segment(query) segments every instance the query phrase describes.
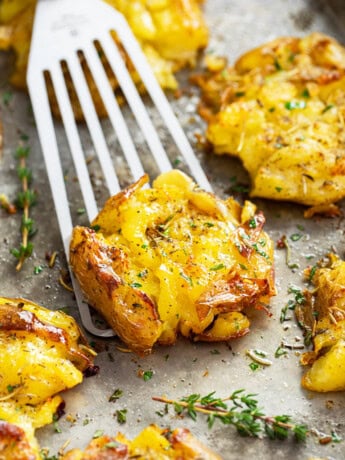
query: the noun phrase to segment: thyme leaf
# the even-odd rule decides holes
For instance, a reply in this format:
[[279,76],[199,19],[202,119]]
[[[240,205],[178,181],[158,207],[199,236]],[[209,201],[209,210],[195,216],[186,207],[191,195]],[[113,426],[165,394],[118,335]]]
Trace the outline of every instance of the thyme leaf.
[[23,214],[21,224],[21,243],[19,248],[11,248],[10,253],[19,260],[16,266],[16,270],[20,271],[26,259],[31,256],[33,249],[33,244],[28,240],[37,232],[34,228],[34,222],[30,215],[30,208],[35,205],[37,196],[35,191],[30,188],[30,183],[32,178],[32,174],[26,163],[30,153],[30,149],[28,146],[20,145],[16,150],[14,155],[18,162],[17,174],[21,184],[21,190],[17,195],[16,204],[17,208],[22,209]]

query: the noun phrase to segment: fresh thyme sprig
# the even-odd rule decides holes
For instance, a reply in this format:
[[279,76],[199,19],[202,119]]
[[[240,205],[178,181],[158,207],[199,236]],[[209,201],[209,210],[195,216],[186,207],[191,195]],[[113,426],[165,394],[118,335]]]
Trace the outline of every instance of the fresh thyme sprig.
[[286,415],[270,416],[265,415],[258,406],[258,402],[255,398],[256,394],[245,394],[243,388],[232,393],[229,397],[222,399],[215,396],[215,392],[211,392],[205,396],[198,394],[193,394],[178,401],[165,398],[166,397],[153,397],[152,400],[168,404],[173,405],[175,412],[179,415],[187,415],[195,421],[199,412],[206,415],[209,428],[211,428],[217,419],[226,425],[233,425],[241,436],[259,437],[264,435],[271,439],[278,439],[282,440],[287,439],[291,433],[297,441],[304,441],[309,432],[308,427],[302,424],[295,423],[290,416]]
[[18,259],[18,262],[15,270],[20,271],[26,258],[31,256],[33,248],[33,244],[29,240],[35,233],[33,220],[30,216],[30,209],[36,202],[36,192],[29,188],[32,176],[31,170],[27,166],[27,159],[31,149],[27,146],[21,146],[16,149],[15,156],[18,161],[18,166],[17,170],[18,176],[21,182],[22,189],[18,194],[16,204],[18,208],[22,209],[23,213],[21,227],[21,232],[22,240],[19,248],[15,248],[11,249],[11,254]]

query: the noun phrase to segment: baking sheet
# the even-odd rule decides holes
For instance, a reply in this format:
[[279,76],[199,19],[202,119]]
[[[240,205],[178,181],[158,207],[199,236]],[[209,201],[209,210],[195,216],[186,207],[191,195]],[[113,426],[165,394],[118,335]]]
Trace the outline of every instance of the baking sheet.
[[[122,431],[131,438],[150,423],[173,427],[182,426],[190,428],[192,432],[226,459],[250,458],[271,459],[307,459],[313,457],[340,459],[345,457],[345,442],[323,446],[312,436],[303,444],[243,438],[236,434],[232,427],[216,424],[210,431],[201,416],[196,422],[177,418],[171,407],[168,415],[161,417],[156,413],[164,408],[161,404],[152,402],[151,397],[165,395],[174,399],[193,393],[205,394],[213,391],[223,398],[239,388],[256,394],[267,415],[290,414],[298,421],[328,433],[332,431],[345,438],[343,394],[316,394],[300,389],[301,368],[297,351],[277,359],[273,356],[282,340],[297,344],[303,335],[293,319],[282,325],[279,321],[280,311],[291,297],[287,290],[291,284],[302,286],[302,270],[332,249],[344,256],[344,232],[343,217],[333,219],[315,218],[309,221],[303,219],[303,206],[254,199],[267,218],[266,230],[275,242],[284,234],[303,233],[303,238],[291,243],[293,260],[300,267],[294,270],[286,268],[285,251],[276,251],[276,278],[278,294],[271,302],[273,316],[269,318],[263,314],[255,314],[250,335],[229,344],[194,344],[180,338],[175,346],[156,348],[151,356],[143,358],[117,350],[120,343],[117,339],[101,340],[90,337],[100,351],[95,362],[100,366],[100,373],[64,395],[67,416],[58,421],[61,432],[57,433],[52,425],[36,431],[41,447],[49,447],[52,455],[68,440],[69,447],[84,447],[98,429],[110,434]],[[78,319],[79,315],[73,296],[58,284],[60,270],[67,267],[60,238],[48,182],[27,94],[11,90],[13,95],[8,107],[1,102],[1,119],[4,125],[5,141],[3,157],[0,163],[0,191],[14,200],[19,188],[13,152],[18,145],[20,133],[28,133],[31,150],[29,165],[33,170],[33,185],[38,193],[38,203],[31,211],[38,230],[34,240],[34,253],[19,274],[15,272],[15,261],[8,251],[19,244],[20,215],[10,216],[0,210],[0,272],[1,294],[5,296],[23,296],[53,309],[65,308]],[[345,7],[343,1],[263,0],[208,0],[205,6],[206,17],[211,30],[210,49],[227,56],[231,62],[244,51],[281,35],[303,35],[312,31],[326,32],[340,40],[345,38],[340,32]],[[231,177],[236,175],[238,182],[248,183],[248,177],[238,161],[230,158],[209,156],[200,151],[198,155],[218,194],[226,197]],[[198,117],[190,124],[197,99],[192,95],[171,101],[193,144],[195,131],[203,129]],[[63,162],[75,223],[85,223],[85,216],[78,216],[77,209],[83,206],[71,163],[66,154]],[[249,367],[250,359],[244,354],[248,348],[258,348],[266,351],[273,362],[273,366],[253,372]],[[117,165],[123,167],[116,140],[108,122],[103,122]],[[9,88],[5,81],[8,64],[2,59],[0,101]],[[59,254],[55,268],[47,268],[45,254],[56,250]],[[127,409],[127,422],[120,426],[113,414],[120,409]],[[99,202],[105,198],[96,165],[93,178],[99,190]],[[116,403],[109,402],[108,398],[118,387],[124,394]],[[83,132],[84,146],[88,156],[94,155],[87,134]],[[141,371],[153,370],[153,378],[146,382],[137,374]],[[63,132],[59,130],[59,139],[63,151],[67,150]],[[45,268],[39,275],[33,275],[34,267],[40,265]],[[166,136],[165,142],[174,156],[173,147]],[[122,176],[123,186],[128,179],[125,171]],[[141,146],[141,138],[138,132],[136,142]],[[339,205],[345,210],[344,201]]]

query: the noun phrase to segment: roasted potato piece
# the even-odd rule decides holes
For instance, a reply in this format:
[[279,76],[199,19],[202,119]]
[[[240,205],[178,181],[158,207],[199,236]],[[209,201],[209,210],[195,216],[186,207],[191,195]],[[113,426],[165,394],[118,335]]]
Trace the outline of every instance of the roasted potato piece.
[[150,425],[141,432],[134,440],[130,441],[121,433],[114,437],[102,436],[91,441],[84,451],[76,449],[66,453],[60,460],[82,460],[121,459],[125,460],[133,458],[140,460],[163,460],[174,459],[195,460],[199,459],[208,460],[221,460],[220,456],[213,452],[197,440],[187,429],[179,428],[172,431],[167,429],[162,429],[155,425]]
[[[51,311],[24,299],[0,298],[0,369],[7,371],[0,374],[0,440],[0,457],[6,459],[38,459],[38,446],[34,436],[35,429],[51,423],[54,415],[63,402],[58,393],[74,386],[82,381],[84,372],[96,371],[93,365],[94,353],[86,344],[74,319],[60,311]],[[28,452],[28,456],[23,458],[24,452]]]
[[[183,66],[194,63],[198,49],[206,46],[208,39],[208,31],[202,16],[198,0],[162,0],[156,1],[136,0],[104,0],[125,15],[160,83],[164,88],[177,89],[177,82],[173,74]],[[16,87],[25,88],[26,68],[28,56],[35,4],[36,0],[3,0],[0,5],[0,49],[14,48],[17,56],[16,66],[11,81]],[[95,89],[90,74],[86,69],[88,82],[92,91],[98,112],[104,116],[105,110]],[[68,80],[70,93],[76,106],[77,100],[70,80]],[[118,86],[114,78],[109,78],[114,89]],[[82,118],[77,107],[76,114],[78,118]],[[59,113],[54,101],[54,112]]]
[[195,340],[222,341],[247,334],[250,322],[243,312],[247,308],[259,307],[262,303],[266,303],[275,292],[273,277],[273,243],[262,230],[265,217],[260,213],[255,214],[255,206],[248,202],[242,207],[233,199],[222,200],[202,190],[187,176],[176,170],[161,175],[155,180],[151,189],[142,188],[149,179],[145,175],[137,182],[108,200],[92,224],[92,228],[74,227],[70,248],[70,264],[90,304],[102,314],[121,339],[133,350],[140,354],[149,353],[155,343],[169,345],[174,343],[178,333]]
[[341,260],[334,254],[330,254],[326,262],[321,260],[318,267],[308,271],[308,277],[312,279],[315,289],[311,292],[305,292],[306,303],[298,307],[296,314],[300,322],[312,336],[313,342],[313,351],[305,353],[302,357],[302,363],[311,366],[302,379],[302,386],[307,389],[320,392],[345,390],[345,298],[344,294],[345,284],[345,262]]
[[206,135],[216,154],[228,154],[240,158],[251,177],[251,196],[280,200],[294,201],[307,205],[327,205],[345,197],[345,127],[344,123],[345,107],[345,48],[335,40],[323,34],[315,33],[303,38],[286,37],[277,39],[247,53],[238,60],[233,67],[217,69],[212,60],[208,65],[210,71],[204,76],[195,77],[202,89],[204,106],[200,109],[209,122]]

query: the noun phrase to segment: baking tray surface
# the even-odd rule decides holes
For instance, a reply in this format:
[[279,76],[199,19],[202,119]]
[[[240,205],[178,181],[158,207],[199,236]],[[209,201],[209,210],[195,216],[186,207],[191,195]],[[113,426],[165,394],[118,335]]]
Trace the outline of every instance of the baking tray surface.
[[[96,362],[100,367],[99,375],[84,380],[83,384],[65,393],[66,415],[58,422],[62,432],[55,432],[53,424],[37,431],[37,436],[42,447],[48,446],[54,454],[69,440],[68,448],[85,446],[97,429],[112,434],[122,430],[131,439],[150,423],[172,427],[185,426],[225,459],[308,459],[313,457],[343,459],[345,455],[345,441],[321,446],[313,435],[304,443],[298,444],[292,441],[278,442],[240,437],[231,426],[216,424],[210,431],[201,416],[197,422],[176,417],[172,409],[163,418],[156,413],[163,409],[161,404],[152,401],[152,396],[166,396],[177,399],[192,393],[206,394],[214,391],[223,398],[240,388],[255,394],[267,415],[288,414],[298,421],[328,433],[334,431],[345,440],[344,413],[344,397],[342,393],[318,394],[301,390],[300,383],[302,369],[299,363],[299,351],[292,351],[278,359],[274,359],[274,352],[283,340],[292,343],[303,341],[302,334],[294,319],[282,325],[279,320],[281,310],[292,296],[287,291],[291,284],[303,287],[302,270],[332,250],[343,257],[345,244],[343,217],[303,219],[303,206],[254,199],[267,218],[266,230],[275,242],[282,236],[300,232],[303,238],[291,243],[291,258],[298,267],[292,270],[286,266],[285,251],[277,249],[275,257],[277,296],[271,300],[272,318],[256,313],[249,335],[229,344],[195,344],[179,338],[176,346],[155,348],[153,355],[143,358],[119,351],[120,342],[115,339],[101,340],[89,337],[99,351]],[[5,92],[11,91],[13,96],[9,106],[0,105],[5,137],[3,157],[0,163],[0,191],[11,198],[16,196],[19,186],[13,154],[21,133],[28,133],[31,150],[29,160],[33,175],[33,184],[38,193],[38,203],[31,211],[39,230],[34,239],[34,252],[20,273],[15,272],[15,261],[8,251],[19,244],[20,215],[10,216],[0,210],[0,265],[1,295],[13,297],[25,297],[52,309],[64,308],[79,320],[78,310],[72,294],[58,284],[59,272],[67,268],[39,144],[27,94],[11,90],[6,82],[7,57],[1,56],[1,101]],[[345,8],[343,1],[274,0],[208,0],[205,4],[205,12],[211,33],[209,48],[228,57],[230,63],[246,50],[282,35],[302,36],[312,31],[326,32],[344,43],[341,26]],[[217,193],[224,198],[228,195],[230,177],[236,176],[239,182],[248,183],[248,176],[239,162],[229,157],[217,157],[198,151],[199,158]],[[196,96],[185,96],[171,101],[192,142],[196,131],[202,132],[202,122],[195,114]],[[76,223],[85,223],[76,210],[82,206],[72,166],[66,156],[64,167]],[[273,365],[253,372],[245,351],[252,348],[265,350],[273,361]],[[58,251],[57,264],[51,269],[47,268],[46,253]],[[127,422],[121,426],[114,415],[117,409],[127,409]],[[104,125],[109,141],[116,155],[116,140],[106,120]],[[123,395],[115,404],[107,401],[116,388],[123,390]],[[153,370],[153,377],[147,382],[140,377],[140,371]],[[85,132],[84,143],[87,154],[93,155],[90,143]],[[58,138],[62,148],[67,150],[62,129]],[[34,266],[44,266],[41,273],[34,275]],[[186,85],[185,74],[180,74],[181,85]],[[105,199],[100,185],[99,202]],[[344,214],[345,207],[342,201],[339,206]],[[101,182],[95,170],[95,180]]]

